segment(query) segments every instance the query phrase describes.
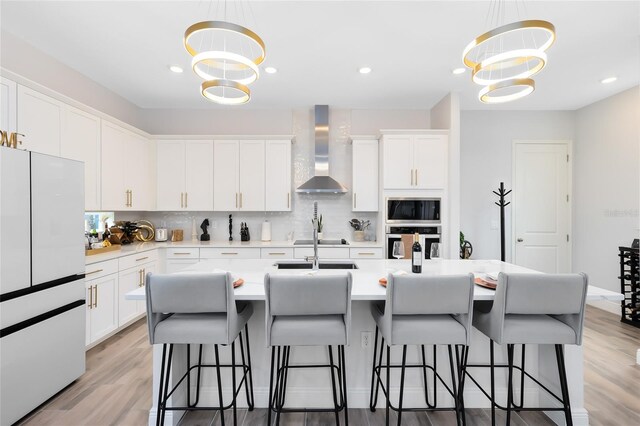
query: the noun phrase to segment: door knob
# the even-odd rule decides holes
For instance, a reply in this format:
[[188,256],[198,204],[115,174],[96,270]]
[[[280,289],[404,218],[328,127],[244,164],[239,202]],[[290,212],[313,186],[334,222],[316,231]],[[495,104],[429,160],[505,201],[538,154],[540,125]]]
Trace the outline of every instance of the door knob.
[[523,239],[522,238],[518,238],[517,241],[518,242],[523,242]]

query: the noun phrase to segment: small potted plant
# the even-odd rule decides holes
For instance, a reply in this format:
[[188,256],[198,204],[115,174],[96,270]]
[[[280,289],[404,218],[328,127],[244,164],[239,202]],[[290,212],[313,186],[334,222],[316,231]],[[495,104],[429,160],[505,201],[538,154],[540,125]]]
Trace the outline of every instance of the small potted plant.
[[371,222],[368,220],[357,219],[353,218],[349,223],[354,230],[354,241],[359,242],[364,241],[365,230],[370,226]]

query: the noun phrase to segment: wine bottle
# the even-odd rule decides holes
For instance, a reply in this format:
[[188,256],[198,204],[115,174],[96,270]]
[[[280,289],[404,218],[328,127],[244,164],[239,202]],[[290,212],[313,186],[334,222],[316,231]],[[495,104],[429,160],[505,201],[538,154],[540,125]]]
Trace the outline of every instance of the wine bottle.
[[412,273],[421,273],[422,269],[422,260],[423,258],[422,247],[419,241],[419,234],[415,232],[414,237],[414,242],[412,246]]

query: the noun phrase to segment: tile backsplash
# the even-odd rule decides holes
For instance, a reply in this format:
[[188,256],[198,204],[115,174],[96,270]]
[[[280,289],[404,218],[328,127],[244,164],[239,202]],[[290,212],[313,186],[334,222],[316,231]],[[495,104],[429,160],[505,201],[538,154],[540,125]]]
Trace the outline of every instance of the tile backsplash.
[[[313,176],[314,160],[314,142],[313,109],[293,110],[292,131],[295,137],[292,147],[292,212],[116,212],[116,220],[147,219],[157,227],[165,226],[169,229],[184,229],[185,240],[191,239],[193,221],[195,218],[197,235],[201,233],[199,225],[207,217],[211,224],[209,231],[213,240],[218,241],[228,240],[228,214],[233,213],[233,241],[239,241],[240,222],[247,222],[252,240],[259,240],[261,236],[261,225],[264,220],[271,222],[273,241],[284,241],[289,233],[294,231],[294,239],[306,239],[312,236],[311,218],[313,213],[313,201],[317,200],[319,205],[318,212],[323,215],[323,238],[345,238],[353,241],[353,230],[347,222],[354,217],[371,221],[371,225],[364,237],[368,240],[376,240],[378,213],[355,213],[351,211],[352,191],[342,195],[334,194],[299,194],[294,192],[297,187]],[[349,140],[351,133],[351,110],[330,110],[330,121],[329,164],[331,176],[350,189],[352,180],[352,147]]]

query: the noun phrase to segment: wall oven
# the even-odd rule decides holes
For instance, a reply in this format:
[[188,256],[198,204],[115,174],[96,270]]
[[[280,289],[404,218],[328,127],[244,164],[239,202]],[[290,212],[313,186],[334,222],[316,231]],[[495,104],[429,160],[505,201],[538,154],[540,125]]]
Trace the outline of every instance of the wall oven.
[[[387,259],[394,259],[393,254],[393,248],[394,242],[402,241],[402,234],[411,235],[419,232],[419,241],[422,246],[425,259],[430,259],[430,254],[431,244],[441,242],[441,230],[440,226],[386,226],[386,244],[385,246]],[[410,258],[411,254],[409,251],[408,255]]]
[[409,224],[413,225],[430,224],[440,224],[441,220],[440,212],[441,208],[441,198],[393,197],[387,197],[385,204],[385,220],[387,224]]

